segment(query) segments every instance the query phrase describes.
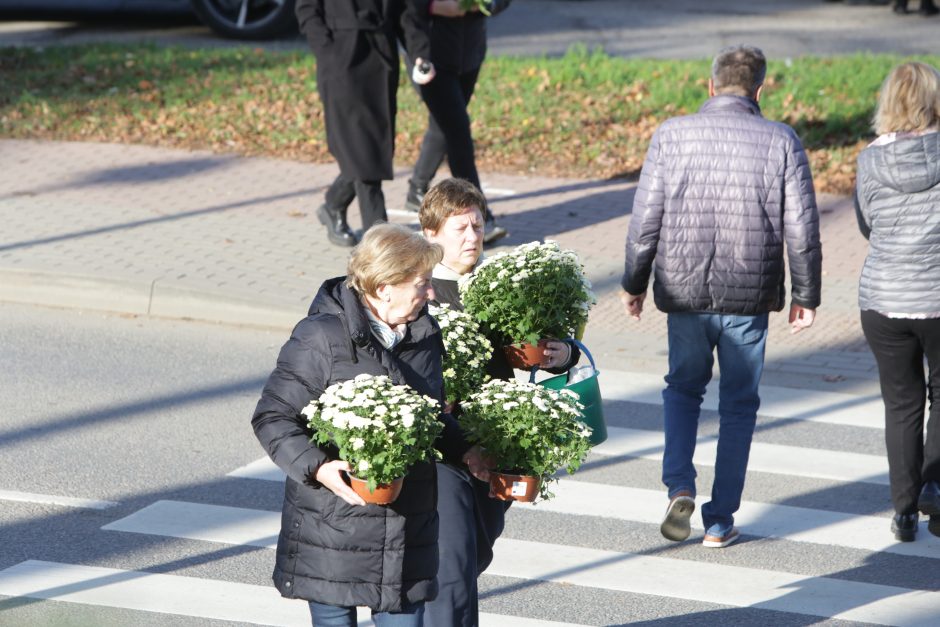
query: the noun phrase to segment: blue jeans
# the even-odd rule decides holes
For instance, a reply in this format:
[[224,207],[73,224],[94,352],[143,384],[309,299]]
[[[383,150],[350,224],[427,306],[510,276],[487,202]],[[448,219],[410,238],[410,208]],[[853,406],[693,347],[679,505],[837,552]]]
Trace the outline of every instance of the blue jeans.
[[[328,605],[310,601],[309,605],[314,627],[357,627],[356,607],[344,607]],[[401,612],[394,613],[388,612],[372,612],[372,619],[377,627],[419,627],[423,624],[424,602],[412,604],[404,603]]]
[[700,409],[706,387],[711,378],[716,347],[720,370],[719,403],[720,420],[715,475],[710,501],[700,509],[706,530],[715,525],[728,530],[733,524],[733,515],[740,506],[751,442],[760,401],[758,389],[764,362],[768,315],[747,316],[689,312],[668,314],[669,372],[665,378],[667,386],[663,393],[665,444],[663,459],[663,480],[671,497],[681,490],[689,490],[694,496],[696,472],[693,463]]

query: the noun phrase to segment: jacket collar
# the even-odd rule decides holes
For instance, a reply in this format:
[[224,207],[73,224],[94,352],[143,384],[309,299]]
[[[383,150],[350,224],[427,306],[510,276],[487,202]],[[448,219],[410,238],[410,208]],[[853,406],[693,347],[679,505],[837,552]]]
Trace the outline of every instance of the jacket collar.
[[700,112],[705,113],[710,113],[727,111],[736,112],[761,116],[761,110],[758,103],[753,98],[731,95],[717,95],[707,99],[700,108]]

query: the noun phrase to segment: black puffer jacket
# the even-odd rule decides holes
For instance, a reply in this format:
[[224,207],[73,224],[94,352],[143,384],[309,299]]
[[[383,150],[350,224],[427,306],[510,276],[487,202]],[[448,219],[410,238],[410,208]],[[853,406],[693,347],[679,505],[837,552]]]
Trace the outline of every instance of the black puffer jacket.
[[[256,435],[274,462],[287,474],[281,531],[278,539],[274,583],[283,596],[311,600],[338,606],[367,606],[377,611],[399,611],[403,601],[418,602],[433,599],[437,594],[438,526],[435,464],[417,463],[406,476],[400,497],[390,506],[352,506],[312,479],[321,465],[336,457],[336,449],[314,447],[301,410],[330,385],[354,378],[358,374],[388,375],[395,384],[405,383],[418,392],[443,402],[442,343],[439,327],[426,312],[408,326],[406,337],[389,352],[374,338],[357,295],[338,278],[325,282],[312,303],[308,317],[299,323],[278,356],[277,366],[266,383],[251,423]],[[458,460],[468,447],[452,417],[444,414],[445,430],[437,445],[447,459]]]
[[821,278],[821,253],[817,208],[810,169],[801,142],[790,126],[764,119],[754,99],[721,94],[708,100],[698,113],[668,120],[654,134],[643,166],[630,222],[622,287],[632,295],[646,292],[651,271],[655,272],[654,295],[656,306],[664,312],[697,311],[744,315],[754,315],[782,309],[785,303],[785,247],[790,266],[792,301],[811,310],[820,304]]
[[862,310],[872,310],[885,314],[920,314],[933,315],[940,312],[940,133],[935,132],[920,136],[903,138],[886,145],[873,145],[862,151],[858,158],[856,202],[863,230],[870,239],[869,251],[862,270],[859,288],[859,305]]

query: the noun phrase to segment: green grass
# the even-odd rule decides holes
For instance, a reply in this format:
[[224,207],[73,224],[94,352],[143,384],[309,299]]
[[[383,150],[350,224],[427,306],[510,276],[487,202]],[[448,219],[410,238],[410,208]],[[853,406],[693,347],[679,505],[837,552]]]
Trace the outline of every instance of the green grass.
[[[315,161],[329,161],[319,100],[316,94],[314,58],[305,52],[271,52],[250,48],[199,50],[132,45],[91,45],[42,49],[0,48],[0,135],[6,137],[129,142],[267,155]],[[613,58],[577,47],[561,58],[491,57],[486,61],[471,108],[480,169],[583,177],[633,176],[639,171],[650,136],[661,120],[696,110],[705,98],[710,62]],[[767,117],[790,123],[804,139],[820,189],[843,193],[851,189],[856,152],[871,138],[870,123],[878,88],[890,68],[905,59],[889,55],[854,55],[829,58],[808,57],[770,63],[762,106]],[[409,166],[416,157],[428,114],[403,76],[400,90],[396,161]],[[940,57],[918,57],[939,67]]]

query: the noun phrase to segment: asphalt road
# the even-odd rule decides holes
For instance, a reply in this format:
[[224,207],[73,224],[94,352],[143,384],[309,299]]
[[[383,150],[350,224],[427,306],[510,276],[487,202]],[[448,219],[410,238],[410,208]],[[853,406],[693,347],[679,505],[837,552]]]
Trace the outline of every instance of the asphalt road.
[[[493,19],[489,27],[490,51],[495,54],[560,56],[574,44],[603,49],[613,55],[659,58],[709,58],[724,45],[748,43],[760,46],[772,58],[864,52],[887,52],[901,54],[940,54],[940,16],[928,19],[918,15],[896,16],[887,6],[859,5],[814,0],[515,0],[508,10]],[[54,45],[101,41],[154,41],[161,44],[199,47],[244,44],[222,40],[191,19],[155,20],[148,16],[91,19],[75,22],[22,21],[24,17],[55,19],[55,15],[19,15],[0,23],[0,45]],[[298,36],[258,45],[273,49],[306,49],[305,42]]]
[[[203,512],[205,506],[223,506],[237,512],[271,512],[275,525],[250,524],[249,539],[273,537],[282,495],[279,482],[229,474],[264,457],[248,425],[251,411],[286,333],[281,331],[0,304],[0,368],[5,374],[0,399],[0,596],[12,569],[30,560],[85,567],[108,567],[130,579],[166,574],[198,593],[210,584],[245,584],[269,593],[273,551],[215,536],[226,526],[212,522],[212,512],[191,516],[208,541],[151,527],[135,532],[103,528],[171,502],[187,511]],[[511,616],[524,616],[540,625],[606,625],[633,622],[654,625],[832,625],[865,624],[864,620],[833,620],[838,611],[867,611],[856,598],[871,584],[889,598],[909,589],[937,595],[936,562],[940,543],[922,529],[918,543],[898,549],[889,539],[887,488],[875,474],[858,480],[835,480],[816,473],[816,463],[798,461],[790,472],[754,469],[762,463],[780,464],[804,454],[824,461],[832,447],[876,467],[882,458],[880,429],[863,426],[823,421],[763,415],[755,440],[763,447],[783,446],[768,458],[755,449],[744,499],[763,508],[741,525],[745,538],[731,550],[703,550],[695,530],[690,541],[675,545],[660,538],[657,521],[664,501],[659,482],[659,461],[645,449],[626,451],[618,437],[659,437],[661,409],[653,392],[643,403],[609,396],[605,405],[613,448],[595,450],[581,472],[559,484],[560,498],[543,504],[513,508],[496,551],[498,562],[480,579],[481,607],[492,625],[511,625]],[[26,596],[0,597],[0,625],[235,625],[237,621],[202,618],[183,606],[154,613],[118,608],[138,598],[127,593],[112,603],[41,601]],[[876,531],[850,541],[848,531],[824,539],[827,516],[844,516],[849,523],[871,520]],[[753,577],[795,577],[792,589],[773,589],[770,606],[751,600]],[[820,580],[844,599],[827,610],[813,609]],[[94,593],[103,583],[95,578],[70,588],[47,584],[52,593]],[[711,570],[723,581],[717,602],[684,589],[709,591]],[[707,441],[717,430],[716,412],[705,410],[700,435]],[[629,568],[641,559],[652,559],[653,584]],[[582,501],[583,495],[604,487],[616,490],[609,500]],[[551,574],[535,575],[524,570],[548,556]],[[61,497],[111,502],[102,508],[80,503],[56,504]],[[617,386],[644,375],[607,372]],[[777,521],[773,512],[805,512],[796,520]],[[566,561],[597,554],[599,560],[565,568]],[[699,465],[701,487],[710,484],[711,467]],[[528,542],[537,542],[537,553],[513,557]],[[858,548],[872,542],[885,542],[883,551]],[[676,582],[662,574],[680,564]],[[887,624],[928,625],[899,618]]]

